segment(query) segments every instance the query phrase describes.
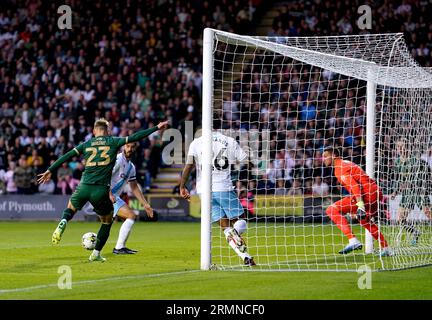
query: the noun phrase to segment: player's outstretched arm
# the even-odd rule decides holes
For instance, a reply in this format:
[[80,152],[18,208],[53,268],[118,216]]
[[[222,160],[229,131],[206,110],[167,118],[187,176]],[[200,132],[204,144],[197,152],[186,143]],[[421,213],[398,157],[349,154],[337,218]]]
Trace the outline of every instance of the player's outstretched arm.
[[145,198],[143,194],[141,189],[136,181],[130,181],[129,184],[134,195],[142,205],[143,205],[147,215],[149,218],[153,218],[154,212],[153,214],[153,210]]
[[59,168],[63,163],[69,160],[75,156],[79,156],[80,152],[78,151],[80,147],[78,145],[78,147],[71,150],[58,159],[43,173],[38,175],[38,181],[37,179],[38,184],[46,183],[50,180],[52,172],[53,172]]
[[154,132],[158,130],[166,128],[168,125],[168,121],[166,121],[159,123],[157,126],[149,129],[143,130],[141,130],[127,137],[126,138],[125,143],[134,142],[136,142],[145,138]]

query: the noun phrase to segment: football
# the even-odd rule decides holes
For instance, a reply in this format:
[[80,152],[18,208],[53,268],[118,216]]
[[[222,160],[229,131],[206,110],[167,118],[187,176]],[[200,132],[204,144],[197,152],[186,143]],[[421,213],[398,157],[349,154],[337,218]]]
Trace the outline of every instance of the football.
[[95,233],[91,232],[86,232],[82,237],[82,247],[88,250],[92,250],[95,248],[97,236]]

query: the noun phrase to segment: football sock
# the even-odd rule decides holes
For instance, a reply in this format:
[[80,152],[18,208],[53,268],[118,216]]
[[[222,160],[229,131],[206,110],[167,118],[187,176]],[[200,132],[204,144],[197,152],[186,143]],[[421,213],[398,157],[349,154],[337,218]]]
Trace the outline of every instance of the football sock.
[[355,237],[350,239],[349,238],[349,243],[350,245],[358,243],[360,243],[358,239]]
[[379,230],[378,226],[375,224],[365,219],[359,221],[362,226],[369,231],[375,240],[379,240],[381,248],[385,248],[389,246],[388,245],[383,235]]
[[340,213],[339,209],[335,206],[332,205],[327,208],[326,213],[330,218],[343,233],[350,239],[355,237],[351,230],[350,226],[346,218]]
[[237,231],[239,235],[243,234],[246,230],[247,228],[247,224],[245,220],[241,219],[235,222],[233,226],[236,231]]
[[112,226],[112,222],[108,224],[104,224],[102,223],[97,235],[97,239],[96,243],[95,250],[100,251],[101,251],[105,244],[109,236],[111,227]]
[[68,208],[66,208],[63,212],[62,216],[62,220],[65,219],[66,221],[70,221],[73,217],[75,213],[72,209]]
[[121,227],[119,231],[119,234],[117,243],[115,247],[115,249],[120,249],[124,247],[125,247],[126,243],[127,240],[131,231],[133,225],[135,221],[134,219],[130,219],[128,218],[123,222]]
[[[250,259],[250,255],[246,252],[240,252],[240,251],[237,247],[236,242],[235,244],[234,240],[230,240],[229,243],[229,244],[232,248],[243,261],[246,258],[244,257],[249,257]],[[227,228],[225,229],[224,230],[225,236],[227,239],[228,241],[228,237],[230,230],[231,232],[231,228]]]
[[249,257],[250,259],[250,255],[246,252],[240,252],[240,251],[237,247],[234,241],[230,239],[229,244],[241,259],[244,260],[245,257]]
[[227,228],[226,227],[223,231],[225,235],[225,236],[228,240],[228,236],[232,228],[230,227]]

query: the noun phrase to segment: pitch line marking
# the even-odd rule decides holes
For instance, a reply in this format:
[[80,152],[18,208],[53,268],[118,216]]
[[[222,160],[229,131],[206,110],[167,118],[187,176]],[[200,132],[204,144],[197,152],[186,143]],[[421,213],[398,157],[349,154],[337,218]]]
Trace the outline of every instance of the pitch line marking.
[[[187,271],[181,271],[153,274],[136,275],[119,277],[114,277],[106,278],[91,280],[87,280],[72,282],[73,286],[79,285],[92,284],[100,282],[118,281],[121,280],[133,279],[154,278],[166,276],[177,275],[192,273],[200,272],[202,270],[189,270]],[[48,288],[52,287],[56,287],[59,285],[56,283],[54,284],[50,284],[27,287],[12,289],[0,289],[0,294],[18,292],[32,291],[34,290]]]

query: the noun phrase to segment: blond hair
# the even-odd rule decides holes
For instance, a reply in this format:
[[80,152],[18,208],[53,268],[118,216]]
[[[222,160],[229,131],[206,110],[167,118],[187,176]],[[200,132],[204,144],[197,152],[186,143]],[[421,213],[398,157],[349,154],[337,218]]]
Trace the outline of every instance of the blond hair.
[[101,119],[97,119],[94,124],[94,129],[98,128],[102,128],[106,130],[108,130],[109,126],[109,122],[104,118],[99,118]]

